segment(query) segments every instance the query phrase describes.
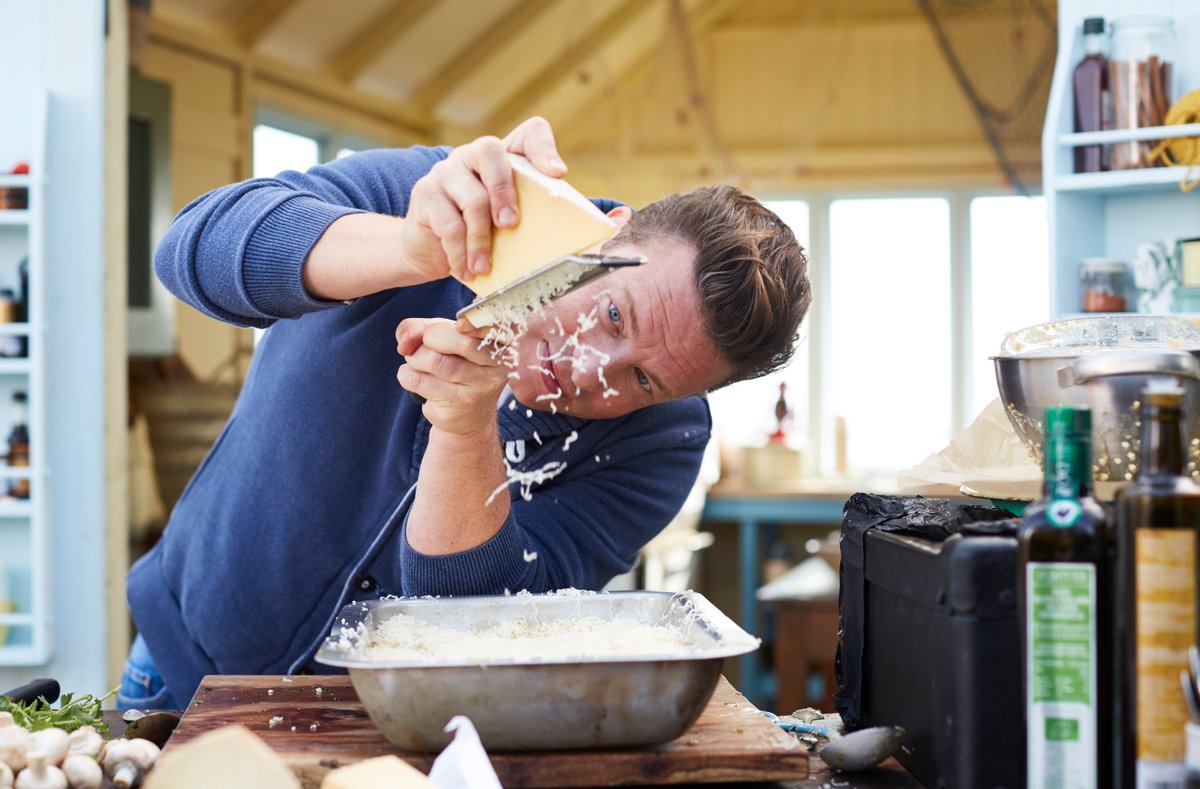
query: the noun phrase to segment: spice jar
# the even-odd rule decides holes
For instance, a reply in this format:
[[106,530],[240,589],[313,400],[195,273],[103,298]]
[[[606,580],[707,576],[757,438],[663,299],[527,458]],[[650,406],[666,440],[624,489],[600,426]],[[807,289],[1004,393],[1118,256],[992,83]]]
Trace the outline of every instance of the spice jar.
[[[1116,18],[1112,24],[1112,43],[1110,59],[1108,63],[1113,127],[1118,129],[1162,126],[1172,102],[1175,40],[1172,19],[1164,16],[1130,16]],[[1130,169],[1155,166],[1149,153],[1157,143],[1132,141],[1113,145],[1110,154],[1110,169]]]
[[1085,258],[1082,263],[1081,269],[1083,285],[1083,298],[1082,311],[1087,312],[1121,312],[1126,310],[1125,283],[1127,270],[1125,262],[1104,258]]

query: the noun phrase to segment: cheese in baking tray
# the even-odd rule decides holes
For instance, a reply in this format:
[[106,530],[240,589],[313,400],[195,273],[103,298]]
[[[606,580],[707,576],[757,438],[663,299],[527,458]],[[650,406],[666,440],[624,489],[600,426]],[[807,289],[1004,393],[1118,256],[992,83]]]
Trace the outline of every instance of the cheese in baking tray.
[[564,180],[548,176],[538,171],[528,159],[511,154],[519,208],[519,222],[511,228],[493,230],[491,271],[464,284],[479,296],[486,296],[548,264],[567,256],[582,252],[613,237],[618,229],[617,224]]

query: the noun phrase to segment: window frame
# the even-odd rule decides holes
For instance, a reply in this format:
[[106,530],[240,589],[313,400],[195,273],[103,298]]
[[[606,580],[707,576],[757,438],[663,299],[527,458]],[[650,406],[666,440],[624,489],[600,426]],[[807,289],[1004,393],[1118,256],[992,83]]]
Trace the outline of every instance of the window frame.
[[[808,417],[809,431],[805,470],[808,475],[823,476],[834,473],[835,441],[835,415],[833,407],[832,378],[823,373],[832,354],[832,317],[827,306],[831,301],[830,206],[837,200],[936,198],[947,200],[949,208],[950,288],[951,386],[951,435],[957,434],[974,419],[973,344],[971,202],[978,197],[1021,197],[1004,187],[972,187],[907,189],[855,189],[801,190],[785,193],[755,193],[762,202],[805,201],[809,210],[809,273],[813,291],[813,303],[807,318],[809,412]],[[1042,190],[1033,190],[1029,197],[1043,196]],[[930,447],[930,453],[941,448]]]

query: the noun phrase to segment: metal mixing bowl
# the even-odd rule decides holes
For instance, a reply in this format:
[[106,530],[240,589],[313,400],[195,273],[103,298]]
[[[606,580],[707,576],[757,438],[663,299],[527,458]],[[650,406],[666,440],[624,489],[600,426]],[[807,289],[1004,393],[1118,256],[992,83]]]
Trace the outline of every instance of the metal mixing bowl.
[[1140,444],[1139,404],[1145,385],[1153,378],[1171,377],[1183,386],[1189,430],[1191,472],[1200,479],[1196,466],[1200,453],[1200,391],[1200,327],[1190,319],[1135,315],[1072,319],[1040,325],[1009,334],[1000,355],[993,357],[999,393],[1014,429],[1040,466],[1042,461],[1043,415],[1048,405],[1086,406],[1092,408],[1095,474],[1097,481],[1125,481],[1133,478]]
[[[723,659],[755,650],[759,643],[698,593],[618,592],[454,598],[390,599],[347,605],[315,659],[324,664],[345,667],[369,716],[389,741],[405,750],[433,751],[444,747],[452,737],[442,729],[455,714],[469,716],[489,751],[637,746],[666,742],[680,736],[702,712],[718,682]],[[692,647],[686,654],[658,655],[638,654],[637,645],[631,643],[629,657],[557,660],[532,655],[522,660],[379,662],[365,659],[358,650],[362,637],[377,624],[399,613],[463,630],[510,621],[545,622],[571,617],[625,619],[677,629]]]

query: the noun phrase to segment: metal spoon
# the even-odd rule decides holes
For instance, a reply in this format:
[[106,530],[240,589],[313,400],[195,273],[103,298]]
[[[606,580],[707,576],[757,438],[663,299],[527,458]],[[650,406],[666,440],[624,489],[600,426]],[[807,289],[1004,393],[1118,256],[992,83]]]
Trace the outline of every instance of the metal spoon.
[[897,726],[878,726],[843,734],[830,727],[803,723],[782,721],[772,713],[762,712],[784,730],[818,735],[826,739],[827,743],[818,750],[818,755],[827,765],[841,770],[854,771],[872,768],[891,756],[903,740],[905,729]]

